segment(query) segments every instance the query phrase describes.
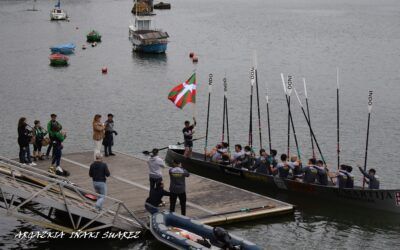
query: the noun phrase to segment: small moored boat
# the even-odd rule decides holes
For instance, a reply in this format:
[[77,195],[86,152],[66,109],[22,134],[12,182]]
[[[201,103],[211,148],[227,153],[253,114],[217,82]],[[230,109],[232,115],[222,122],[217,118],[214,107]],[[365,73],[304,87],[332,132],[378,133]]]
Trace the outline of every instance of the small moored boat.
[[139,52],[150,53],[163,53],[167,50],[168,38],[169,37],[168,33],[160,30],[151,29],[151,17],[147,16],[137,16],[135,19],[135,25],[129,25],[129,38],[132,43],[133,47],[133,51]]
[[95,31],[97,30],[93,30],[87,34],[87,42],[101,42],[101,37],[102,37],[99,32]]
[[49,60],[50,58],[50,65],[55,66],[67,66],[69,58],[66,56],[62,54],[57,53],[55,54],[50,55]]
[[233,235],[229,234],[224,230],[220,228],[214,228],[184,216],[168,212],[158,212],[150,216],[150,230],[156,239],[167,245],[176,249],[197,249],[201,250],[206,249],[227,249],[228,246],[236,248],[228,248],[231,249],[254,250],[262,249],[255,244]]
[[187,158],[183,156],[184,149],[179,146],[170,146],[166,156],[166,162],[171,164],[173,160],[179,161],[189,172],[248,190],[254,192],[265,195],[269,195],[273,192],[284,193],[297,198],[307,198],[323,200],[336,204],[340,203],[346,206],[353,206],[382,211],[400,214],[400,189],[363,189],[362,187],[346,188],[339,188],[331,184],[326,186],[315,184],[309,184],[289,179],[283,179],[279,177],[251,171],[218,164],[204,159],[204,154],[193,152],[192,158]]
[[170,3],[160,2],[156,4],[155,3],[153,8],[156,9],[171,9],[171,5]]
[[62,44],[50,47],[51,52],[53,53],[66,54],[70,54],[74,53],[74,50],[76,46],[72,43],[68,43],[66,44]]
[[53,20],[67,20],[68,18],[68,16],[66,12],[62,9],[61,8],[60,0],[58,0],[58,2],[55,6],[55,8],[51,10],[50,15],[50,19]]

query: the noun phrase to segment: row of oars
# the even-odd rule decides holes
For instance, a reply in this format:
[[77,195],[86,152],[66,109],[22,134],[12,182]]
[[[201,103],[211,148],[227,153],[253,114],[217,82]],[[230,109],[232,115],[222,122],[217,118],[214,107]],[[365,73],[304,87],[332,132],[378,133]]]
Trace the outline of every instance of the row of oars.
[[[303,79],[306,108],[305,110],[297,91],[293,84],[292,76],[288,76],[286,84],[286,82],[283,74],[281,74],[282,82],[288,108],[288,126],[287,155],[290,156],[290,142],[291,130],[293,131],[293,135],[295,142],[298,156],[301,160],[301,153],[296,133],[291,110],[291,101],[290,99],[292,91],[294,91],[301,109],[310,131],[310,135],[312,152],[312,158],[316,159],[315,149],[315,145],[325,166],[326,166],[326,161],[318,142],[311,124],[311,120],[306,82],[304,78]],[[253,96],[254,84],[256,88],[257,104],[260,148],[263,148],[262,140],[261,123],[259,97],[259,93],[257,69],[257,64],[255,59],[254,67],[251,68],[250,75],[250,103],[249,126],[249,134],[248,143],[250,147],[253,147]],[[225,123],[226,125],[229,145],[229,136],[227,96],[227,84],[226,77],[223,78],[224,86],[223,124],[222,129],[222,142],[224,142],[225,137]],[[337,128],[337,167],[339,170],[340,164],[340,123],[339,100],[339,70],[337,69]],[[367,134],[365,154],[364,165],[364,170],[366,170],[367,163],[369,136],[369,132],[372,103],[372,91],[369,91],[368,102],[368,115]],[[207,152],[208,141],[209,119],[211,92],[213,80],[213,75],[209,74],[209,88],[207,114],[207,121],[204,152]],[[270,100],[268,94],[268,85],[265,95],[267,108],[267,117],[268,137],[270,155],[272,150],[271,134],[270,113],[269,108]],[[364,187],[365,182],[363,184]]]

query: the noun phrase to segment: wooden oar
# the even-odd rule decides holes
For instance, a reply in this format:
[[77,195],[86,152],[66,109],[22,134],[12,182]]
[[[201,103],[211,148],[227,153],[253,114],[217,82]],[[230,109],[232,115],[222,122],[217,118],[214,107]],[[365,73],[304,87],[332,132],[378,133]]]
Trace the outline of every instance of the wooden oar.
[[255,71],[254,67],[252,67],[250,73],[251,84],[250,99],[250,108],[249,125],[249,138],[248,143],[251,148],[252,148],[253,143],[253,139],[252,114],[253,113],[252,109],[253,97],[253,91],[255,80]]
[[225,215],[237,213],[247,213],[256,211],[266,209],[275,208],[275,206],[273,205],[266,205],[264,206],[257,207],[251,208],[242,208],[238,210],[231,211],[214,214],[198,217],[195,218],[198,219],[203,219],[216,216],[220,216]]
[[260,149],[262,149],[262,135],[261,124],[260,109],[259,92],[258,82],[257,65],[257,57],[255,52],[254,58],[255,76],[256,89],[257,99],[257,103],[258,117],[258,121],[259,135]]
[[[369,140],[369,136],[370,120],[372,107],[373,99],[373,91],[370,90],[369,92],[368,101],[368,118],[367,129],[366,146],[365,152],[364,167],[364,171],[366,172],[367,165],[368,147]],[[363,190],[365,186],[365,178],[363,178]]]
[[207,113],[206,130],[205,142],[204,153],[204,160],[208,159],[207,158],[207,152],[208,136],[209,122],[210,104],[211,95],[212,87],[212,82],[213,74],[210,73],[209,76],[209,87],[208,102]]
[[[191,141],[196,141],[202,139],[206,138],[204,137],[206,136],[201,136],[203,137],[196,138]],[[169,148],[169,146],[165,146],[167,147],[158,148],[159,151],[164,150]],[[148,155],[150,154],[150,151],[145,150],[147,151],[142,151],[143,154]],[[181,145],[185,143],[183,142],[177,142],[176,146],[177,145]]]
[[337,67],[337,169],[339,172],[340,160],[340,140],[339,119],[340,116],[338,115],[340,114],[339,111],[339,70]]
[[[310,122],[310,126],[311,124],[311,120],[309,108],[308,98],[306,84],[305,78],[303,78],[304,88],[306,104],[307,114],[308,118]],[[311,130],[310,132],[311,143],[312,149],[312,155],[313,159],[316,159],[314,144],[314,141],[311,134]]]

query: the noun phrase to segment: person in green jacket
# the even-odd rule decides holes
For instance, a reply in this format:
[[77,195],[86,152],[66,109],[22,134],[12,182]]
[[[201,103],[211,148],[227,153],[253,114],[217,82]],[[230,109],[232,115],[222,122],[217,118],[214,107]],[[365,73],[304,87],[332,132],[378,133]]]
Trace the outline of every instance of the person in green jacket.
[[61,175],[65,176],[68,175],[66,171],[61,168],[60,165],[62,153],[63,146],[62,142],[64,141],[66,137],[66,133],[62,132],[61,130],[61,126],[55,126],[53,129],[52,139],[54,153],[51,165],[49,169],[49,172],[54,174]]
[[41,151],[42,145],[43,140],[47,132],[42,128],[39,120],[35,120],[34,123],[33,133],[35,137],[35,140],[33,146],[34,150],[33,153],[33,157],[35,161],[38,160],[43,160]]
[[52,154],[53,157],[55,152],[55,151],[53,143],[53,136],[55,132],[53,128],[60,127],[60,130],[62,130],[62,126],[57,120],[57,115],[55,114],[51,114],[51,119],[47,124],[47,130],[49,135],[50,141],[50,143],[47,149],[46,154],[46,158],[49,159],[49,157],[51,149],[53,149]]

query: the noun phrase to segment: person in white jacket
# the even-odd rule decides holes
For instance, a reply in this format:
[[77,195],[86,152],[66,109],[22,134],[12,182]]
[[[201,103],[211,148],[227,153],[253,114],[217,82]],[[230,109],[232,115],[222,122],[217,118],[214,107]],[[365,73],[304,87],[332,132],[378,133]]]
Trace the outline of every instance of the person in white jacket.
[[157,155],[159,150],[155,148],[156,149],[153,149],[148,160],[149,171],[150,189],[151,190],[156,188],[157,184],[158,183],[162,181],[162,168],[165,168],[165,164],[163,159]]

